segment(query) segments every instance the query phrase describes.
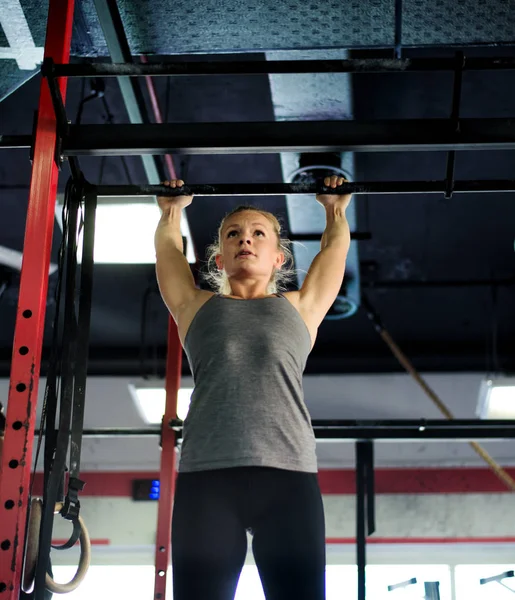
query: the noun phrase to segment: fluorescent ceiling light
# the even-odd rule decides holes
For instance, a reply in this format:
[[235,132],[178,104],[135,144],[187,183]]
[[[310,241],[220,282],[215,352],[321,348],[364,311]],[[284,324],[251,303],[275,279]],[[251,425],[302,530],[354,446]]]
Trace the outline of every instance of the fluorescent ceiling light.
[[[94,261],[98,264],[154,264],[156,260],[154,245],[154,235],[160,216],[160,211],[154,196],[103,197],[99,195],[97,206],[95,226],[94,253]],[[195,263],[196,259],[191,235],[185,213],[183,213],[181,221],[181,231],[186,240],[186,257],[189,263]],[[56,207],[56,217],[62,229],[62,199],[60,198],[60,206]],[[80,263],[82,247],[82,234],[79,242],[78,257]]]
[[497,378],[492,378],[482,381],[480,388],[477,412],[478,416],[483,419],[511,419],[515,420],[515,377],[501,377]]
[[[137,384],[129,384],[129,390],[138,411],[143,420],[148,424],[161,424],[165,410],[166,400],[166,392],[163,386],[155,382],[145,382]],[[189,409],[191,396],[194,388],[180,388],[178,393],[177,406],[177,415],[179,419],[185,420]]]

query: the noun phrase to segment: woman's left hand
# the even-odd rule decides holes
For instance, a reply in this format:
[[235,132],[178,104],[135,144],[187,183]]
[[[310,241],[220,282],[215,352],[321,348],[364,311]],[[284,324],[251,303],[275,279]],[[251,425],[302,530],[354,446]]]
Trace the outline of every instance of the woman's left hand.
[[[349,204],[353,194],[338,195],[336,194],[317,194],[316,199],[323,207],[338,206],[345,210]],[[335,188],[342,185],[344,182],[348,182],[348,180],[342,176],[334,175],[330,177],[326,177],[323,184],[327,187]]]

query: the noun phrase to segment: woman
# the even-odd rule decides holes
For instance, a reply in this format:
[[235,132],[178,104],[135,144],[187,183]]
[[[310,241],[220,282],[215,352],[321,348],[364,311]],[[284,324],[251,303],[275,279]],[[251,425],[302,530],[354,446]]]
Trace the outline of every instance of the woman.
[[[345,214],[351,195],[317,195],[328,216],[320,253],[316,256],[300,290],[277,294],[277,282],[287,262],[288,250],[280,237],[280,225],[272,213],[242,206],[223,218],[217,241],[211,249],[216,268],[217,293],[198,289],[184,255],[180,225],[181,211],[192,202],[192,196],[158,198],[163,213],[155,234],[156,269],[161,295],[176,323],[196,384],[185,423],[172,523],[172,564],[174,600],[232,600],[247,551],[247,530],[252,534],[252,549],[267,600],[325,600],[325,527],[322,500],[318,484],[314,434],[302,391],[302,374],[318,328],[341,288],[351,236]],[[346,180],[334,175],[323,182],[334,189]],[[182,179],[164,183],[176,188],[184,185]]]

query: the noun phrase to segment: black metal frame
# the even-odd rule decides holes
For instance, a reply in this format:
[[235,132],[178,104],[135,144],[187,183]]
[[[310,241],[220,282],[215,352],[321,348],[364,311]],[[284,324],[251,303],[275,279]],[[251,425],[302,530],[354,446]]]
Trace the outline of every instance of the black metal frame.
[[156,154],[207,155],[218,154],[251,154],[293,152],[368,152],[431,151],[466,150],[515,150],[515,123],[513,119],[494,118],[490,119],[460,119],[458,128],[454,119],[413,119],[370,121],[335,121],[212,123],[170,123],[160,124],[71,125],[68,137],[63,140],[63,156],[87,155],[98,156]]
[[[288,184],[204,185],[174,190],[160,186],[99,186],[92,192],[101,195],[176,195],[188,191],[198,196],[311,194],[323,192],[340,193],[444,193],[447,199],[457,192],[515,192],[515,181],[454,181],[455,150],[515,149],[515,121],[508,119],[459,119],[459,108],[463,70],[515,69],[515,58],[465,59],[459,52],[454,59],[399,59],[325,61],[228,62],[153,64],[54,65],[50,59],[45,61],[41,72],[48,80],[58,124],[58,150],[55,160],[59,166],[65,156],[69,157],[73,177],[80,177],[77,155],[152,154],[176,153],[185,154],[209,154],[294,152],[436,150],[449,151],[445,181],[349,183],[333,191],[317,185]],[[88,77],[162,75],[246,74],[348,72],[355,73],[427,71],[452,70],[455,74],[452,113],[450,119],[360,122],[348,121],[249,123],[226,123],[87,126],[69,125],[56,77]],[[334,420],[312,421],[316,439],[325,439],[355,441],[356,461],[358,600],[365,600],[366,537],[375,531],[373,440],[428,440],[515,439],[515,421],[421,420],[338,421]],[[84,436],[106,437],[136,435],[159,436],[160,430],[151,428],[123,429],[84,430]],[[22,147],[30,136],[0,136],[0,147]],[[397,22],[396,51],[400,56],[400,22]],[[181,435],[182,424],[174,421],[169,425]],[[433,592],[432,600],[436,600],[437,589],[427,590],[426,595]]]
[[[62,142],[62,156],[106,156],[156,154],[204,155],[263,154],[286,152],[362,152],[515,150],[515,123],[513,119],[493,118],[489,119],[411,119],[372,121],[331,121],[216,123],[192,123],[88,125],[70,125]],[[29,137],[12,135],[0,137],[0,148],[28,148]]]

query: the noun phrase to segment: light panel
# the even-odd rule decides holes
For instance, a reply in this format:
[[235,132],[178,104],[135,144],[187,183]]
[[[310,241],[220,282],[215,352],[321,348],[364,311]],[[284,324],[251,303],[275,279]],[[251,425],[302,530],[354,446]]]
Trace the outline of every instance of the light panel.
[[[99,196],[96,211],[94,246],[94,263],[99,264],[154,264],[156,260],[154,244],[154,235],[160,216],[160,210],[154,196],[126,196],[121,197]],[[196,258],[191,235],[185,213],[183,213],[181,220],[181,233],[186,239],[186,257],[189,263],[196,263]],[[56,216],[62,231],[62,195],[59,199],[59,205],[56,209]],[[78,261],[81,262],[82,242],[82,233],[79,239],[78,256]]]
[[477,412],[478,416],[483,419],[515,419],[515,377],[501,377],[497,378],[490,378],[481,382]]
[[[150,424],[161,424],[165,410],[166,400],[166,392],[163,386],[155,382],[146,382],[139,384],[129,384],[129,390],[138,411],[145,423]],[[185,420],[189,409],[193,388],[180,388],[178,392],[177,407],[177,415],[181,420]]]

